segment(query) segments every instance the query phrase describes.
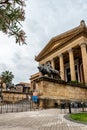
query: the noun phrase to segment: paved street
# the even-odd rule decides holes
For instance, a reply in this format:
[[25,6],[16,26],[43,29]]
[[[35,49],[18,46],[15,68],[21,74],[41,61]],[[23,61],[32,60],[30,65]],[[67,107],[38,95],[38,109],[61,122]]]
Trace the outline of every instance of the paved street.
[[24,112],[14,113],[10,113],[0,114],[0,130],[87,130],[87,125],[80,124],[76,123],[74,123],[63,118],[64,114],[60,114],[58,113],[58,109],[48,109],[44,110],[40,110],[32,111]]

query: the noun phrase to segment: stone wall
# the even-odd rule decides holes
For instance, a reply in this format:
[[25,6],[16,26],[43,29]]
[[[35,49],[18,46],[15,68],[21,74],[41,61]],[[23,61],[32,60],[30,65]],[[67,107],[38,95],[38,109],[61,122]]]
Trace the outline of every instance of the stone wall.
[[23,93],[15,92],[3,91],[2,94],[3,97],[3,101],[12,102],[16,102],[24,99],[27,98],[27,95]]
[[83,100],[81,99],[85,100],[86,99],[87,101],[87,89],[74,86],[67,85],[50,82],[46,81],[43,83],[43,96],[46,97],[54,98],[61,99],[66,99],[66,100],[70,99],[75,100],[73,99],[78,100]]
[[[68,101],[86,101],[87,99],[87,88],[86,86],[78,85],[73,85],[72,83],[72,85],[62,81],[57,81],[57,80],[46,77],[42,77],[38,78],[35,82],[36,82],[36,88],[38,91],[40,96],[40,100],[43,100],[44,98],[45,102],[50,102],[45,100],[47,100],[47,99],[52,101],[52,103],[54,99],[55,102],[59,102],[63,100]],[[51,102],[50,103],[51,105]]]

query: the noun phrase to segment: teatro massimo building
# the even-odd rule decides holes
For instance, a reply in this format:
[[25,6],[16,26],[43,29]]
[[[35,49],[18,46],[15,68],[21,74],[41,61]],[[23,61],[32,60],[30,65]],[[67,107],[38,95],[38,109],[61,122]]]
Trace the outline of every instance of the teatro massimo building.
[[44,77],[38,69],[38,73],[35,74],[31,76],[30,80],[31,80],[32,89],[37,91],[40,99],[40,106],[46,107],[55,106],[55,104],[59,104],[62,102],[68,102],[66,101],[72,102],[76,101],[77,102],[86,102],[87,100],[87,27],[83,19],[80,23],[80,25],[72,29],[57,36],[52,38],[47,44],[35,58],[36,61],[41,65],[47,64],[48,62],[51,64],[52,68],[59,71],[60,73],[61,80],[56,78],[56,79],[47,76],[46,74]]

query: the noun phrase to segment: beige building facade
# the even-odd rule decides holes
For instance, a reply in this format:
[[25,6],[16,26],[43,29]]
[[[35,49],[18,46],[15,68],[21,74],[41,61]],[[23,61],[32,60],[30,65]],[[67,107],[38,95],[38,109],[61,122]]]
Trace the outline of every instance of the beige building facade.
[[[39,64],[43,65],[48,63],[49,62],[51,63],[52,67],[60,72],[61,80],[67,82],[67,83],[72,82],[77,82],[79,84],[84,84],[87,88],[87,27],[83,19],[80,23],[80,25],[71,30],[57,36],[51,39],[49,42],[38,55],[35,59]],[[41,73],[40,72],[31,76],[31,81],[32,87],[35,82],[34,81],[41,77]],[[54,96],[54,97],[59,98],[60,94],[56,94],[56,97],[54,91],[57,89],[53,90]],[[75,99],[75,93],[73,88],[70,87],[71,91],[73,89],[73,95],[74,95],[73,99]],[[68,99],[71,98],[69,93],[67,90],[66,96],[66,98],[69,94]],[[83,90],[80,86],[81,91],[83,91]],[[57,86],[55,84],[55,82],[53,86]],[[82,94],[86,96],[87,96],[87,94]],[[83,98],[83,95],[80,99],[79,100]],[[86,91],[87,91],[87,89],[84,88],[86,90],[83,93]],[[61,90],[63,91],[64,90],[65,92],[65,89]],[[43,94],[43,98],[45,95]],[[51,87],[47,88],[50,89],[50,88]],[[77,96],[76,99],[78,99]],[[86,97],[84,98],[85,100],[86,98]],[[47,86],[49,86],[48,84]],[[44,91],[44,87],[43,90]],[[44,82],[45,84],[45,81]],[[49,83],[50,85],[50,82]],[[58,83],[57,84],[58,86]],[[59,89],[59,86],[58,87]],[[51,95],[51,92],[50,93]]]
[[35,60],[39,62],[39,64],[46,64],[47,62],[51,62],[51,65],[56,69],[59,71],[60,71],[62,80],[69,81],[74,81],[76,80],[80,82],[84,82],[87,83],[87,35],[87,28],[84,21],[81,21],[80,25],[77,27],[69,31],[59,35],[51,39],[51,40],[47,45],[40,53],[36,58]]

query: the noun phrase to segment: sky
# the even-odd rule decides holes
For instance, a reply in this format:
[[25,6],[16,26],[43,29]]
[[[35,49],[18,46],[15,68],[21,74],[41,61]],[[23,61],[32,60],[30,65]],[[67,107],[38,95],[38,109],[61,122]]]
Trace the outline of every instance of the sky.
[[87,0],[42,0],[26,0],[25,15],[26,19],[25,20],[22,24],[27,36],[26,40],[27,44],[28,45],[24,45],[18,46],[20,45],[15,43],[15,38],[13,38],[9,37],[1,32],[0,33],[0,74],[4,71],[8,70],[12,72],[14,75],[13,83],[15,84],[21,82],[30,82],[29,77],[30,79],[30,76],[38,72],[37,65],[38,67],[38,63],[35,60],[35,55],[36,57],[39,53],[46,45],[50,40],[51,38],[78,26],[79,26],[81,20],[85,20],[85,23],[87,23]]

